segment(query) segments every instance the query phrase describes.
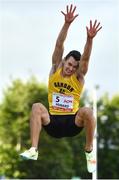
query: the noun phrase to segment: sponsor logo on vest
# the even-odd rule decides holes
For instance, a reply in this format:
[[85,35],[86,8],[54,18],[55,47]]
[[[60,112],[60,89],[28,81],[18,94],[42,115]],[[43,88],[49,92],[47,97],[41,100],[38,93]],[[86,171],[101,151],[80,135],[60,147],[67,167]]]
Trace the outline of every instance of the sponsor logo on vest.
[[59,82],[54,82],[54,86],[56,87],[60,87],[61,89],[61,87],[67,89],[71,92],[75,89],[69,85],[65,83]]
[[66,100],[65,98],[64,103],[72,103],[74,101],[70,100]]

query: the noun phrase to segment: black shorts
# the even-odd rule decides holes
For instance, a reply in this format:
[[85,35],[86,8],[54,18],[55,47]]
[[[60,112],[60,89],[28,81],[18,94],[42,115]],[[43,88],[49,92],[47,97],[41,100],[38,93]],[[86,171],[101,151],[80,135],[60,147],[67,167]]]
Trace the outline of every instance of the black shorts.
[[75,136],[76,135],[80,133],[83,128],[84,127],[80,127],[76,126],[75,122],[75,118],[76,114],[72,115],[50,115],[50,123],[48,125],[44,126],[43,126],[47,133],[52,136],[56,138],[69,137]]

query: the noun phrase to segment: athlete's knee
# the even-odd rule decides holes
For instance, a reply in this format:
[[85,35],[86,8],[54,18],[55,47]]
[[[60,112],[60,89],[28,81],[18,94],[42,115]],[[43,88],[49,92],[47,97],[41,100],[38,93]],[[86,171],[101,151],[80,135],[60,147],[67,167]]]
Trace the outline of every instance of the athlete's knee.
[[32,106],[32,112],[39,114],[41,114],[42,110],[42,106],[44,106],[40,103],[34,103]]
[[88,119],[86,118],[90,119],[91,118],[92,120],[93,114],[93,110],[91,108],[87,107],[83,107],[82,109],[81,107],[81,111],[80,113],[80,108],[79,111],[79,115],[81,113],[81,114],[84,118]]
[[85,112],[86,116],[92,117],[93,115],[93,110],[91,108],[87,107],[85,107]]

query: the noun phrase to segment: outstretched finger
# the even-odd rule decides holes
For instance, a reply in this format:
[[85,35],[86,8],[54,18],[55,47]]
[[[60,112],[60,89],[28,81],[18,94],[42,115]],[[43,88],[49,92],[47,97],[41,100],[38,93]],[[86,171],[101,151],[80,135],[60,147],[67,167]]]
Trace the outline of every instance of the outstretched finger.
[[73,14],[75,12],[76,8],[76,6],[75,6],[72,12]]
[[67,11],[67,15],[69,11],[68,4],[66,9]]
[[61,13],[65,16],[66,15],[62,10]]
[[102,30],[102,25],[100,28],[98,28],[96,32],[98,32],[101,28]]
[[70,10],[70,14],[72,11],[72,7],[73,5],[71,3]]
[[86,26],[87,33],[89,31],[88,27]]
[[92,29],[92,20],[90,20],[90,29]]
[[74,17],[74,19],[78,16],[80,15],[78,14],[77,13]]
[[99,22],[96,27],[97,30],[100,24],[100,22]]
[[93,26],[93,28],[95,28],[97,21],[96,19]]

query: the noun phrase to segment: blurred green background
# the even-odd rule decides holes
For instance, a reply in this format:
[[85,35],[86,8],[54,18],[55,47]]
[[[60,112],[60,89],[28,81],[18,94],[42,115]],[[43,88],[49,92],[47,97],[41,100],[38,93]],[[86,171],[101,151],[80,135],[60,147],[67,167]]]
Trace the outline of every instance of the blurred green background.
[[[47,89],[46,85],[38,82],[36,78],[32,77],[25,83],[19,79],[12,81],[11,85],[5,89],[4,93],[4,97],[1,102],[0,107],[0,176],[4,176],[8,178],[43,179],[70,179],[73,177],[79,177],[83,179],[90,179],[92,175],[87,172],[85,156],[84,152],[85,138],[85,134],[84,132],[72,138],[68,138],[56,139],[51,137],[47,135],[43,129],[40,137],[39,148],[39,156],[38,161],[30,161],[20,160],[19,153],[26,149],[30,147],[30,136],[29,121],[31,110],[32,104],[37,102],[41,102],[48,108],[47,93]],[[119,94],[114,96],[110,99],[106,93],[103,96],[99,98],[97,103],[98,111],[98,119],[97,117],[98,125],[98,178],[107,179],[119,179],[119,173],[118,169],[119,165],[119,157],[118,159],[119,151]],[[81,107],[86,103],[90,104],[92,107],[92,102],[90,97],[88,97],[88,93],[85,91],[83,94],[81,101]]]

